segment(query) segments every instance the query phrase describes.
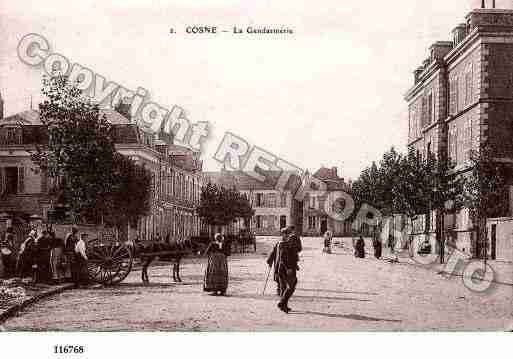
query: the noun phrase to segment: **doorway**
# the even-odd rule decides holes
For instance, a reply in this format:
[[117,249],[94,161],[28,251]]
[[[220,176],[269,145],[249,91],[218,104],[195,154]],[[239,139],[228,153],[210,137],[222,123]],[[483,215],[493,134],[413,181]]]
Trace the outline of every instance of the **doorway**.
[[321,220],[320,229],[321,235],[324,235],[327,230],[327,219],[323,219]]
[[285,215],[281,215],[283,216],[280,216],[280,229],[286,228],[287,226],[287,220]]
[[496,245],[497,240],[496,236],[497,232],[497,224],[492,224],[491,229],[491,258],[492,260],[496,260]]

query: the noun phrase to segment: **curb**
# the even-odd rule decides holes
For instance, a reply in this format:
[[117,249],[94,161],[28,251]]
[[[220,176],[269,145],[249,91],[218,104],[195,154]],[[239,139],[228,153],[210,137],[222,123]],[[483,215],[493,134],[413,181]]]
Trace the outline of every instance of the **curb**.
[[18,303],[0,312],[0,324],[16,314],[20,311],[44,298],[60,293],[68,289],[75,287],[75,285],[71,283],[65,284],[60,286],[43,291],[33,296],[26,299],[20,303]]

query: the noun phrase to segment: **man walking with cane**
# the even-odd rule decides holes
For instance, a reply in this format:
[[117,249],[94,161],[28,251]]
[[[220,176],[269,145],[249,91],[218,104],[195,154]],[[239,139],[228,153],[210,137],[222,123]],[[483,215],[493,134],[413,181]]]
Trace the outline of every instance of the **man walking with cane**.
[[293,233],[289,237],[290,230],[281,231],[283,235],[282,240],[275,247],[268,260],[268,264],[274,262],[279,281],[279,289],[281,293],[281,299],[277,306],[281,310],[287,314],[291,310],[288,306],[288,301],[295,291],[297,283],[297,274],[299,256],[298,254],[301,250],[299,237]]
[[281,243],[287,241],[289,232],[287,228],[282,228],[280,232],[281,232],[281,237],[280,241],[275,244],[272,251],[267,259],[267,263],[269,267],[269,271],[274,265],[274,273],[273,278],[277,285],[277,295],[282,297],[282,291],[280,287],[280,284],[278,272],[278,257],[279,247]]

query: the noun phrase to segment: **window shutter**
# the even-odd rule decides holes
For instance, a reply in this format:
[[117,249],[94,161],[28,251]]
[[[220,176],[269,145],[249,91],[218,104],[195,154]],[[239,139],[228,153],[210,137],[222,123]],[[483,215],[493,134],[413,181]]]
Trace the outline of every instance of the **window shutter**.
[[5,181],[4,168],[2,167],[0,167],[0,195],[3,195],[5,191],[6,186]]
[[41,172],[40,170],[41,182],[41,193],[47,193],[48,191],[48,179],[47,172],[46,170],[42,170]]
[[25,191],[25,168],[23,167],[18,167],[18,193],[24,193]]

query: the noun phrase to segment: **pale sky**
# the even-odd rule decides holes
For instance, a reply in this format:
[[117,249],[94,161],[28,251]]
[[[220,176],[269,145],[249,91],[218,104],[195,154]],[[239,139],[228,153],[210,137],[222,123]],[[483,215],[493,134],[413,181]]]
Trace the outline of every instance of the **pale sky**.
[[[151,100],[171,109],[174,104],[183,107],[192,121],[208,121],[213,127],[203,155],[205,170],[216,170],[220,167],[212,158],[225,132],[230,131],[244,138],[249,142],[305,169],[316,170],[320,165],[337,166],[343,178],[356,178],[361,170],[393,145],[404,151],[407,134],[407,107],[402,96],[412,84],[412,72],[428,55],[428,47],[437,40],[450,40],[450,32],[472,8],[480,7],[480,0],[432,0],[428,1],[398,0],[383,1],[293,0],[242,1],[238,0],[189,0],[145,1],[140,0],[68,1],[0,1],[0,87],[7,115],[29,109],[31,94],[36,100],[40,91],[42,70],[25,65],[16,56],[16,45],[26,33],[40,33],[48,39],[51,49],[134,91],[139,86],[149,90]],[[214,25],[231,31],[232,26],[265,25],[272,27],[286,26],[295,30],[292,36],[247,35],[240,37],[227,32],[213,36],[194,36],[185,34],[185,25]],[[512,8],[513,1],[497,0],[497,8]],[[179,33],[170,36],[169,27],[174,27]]]

